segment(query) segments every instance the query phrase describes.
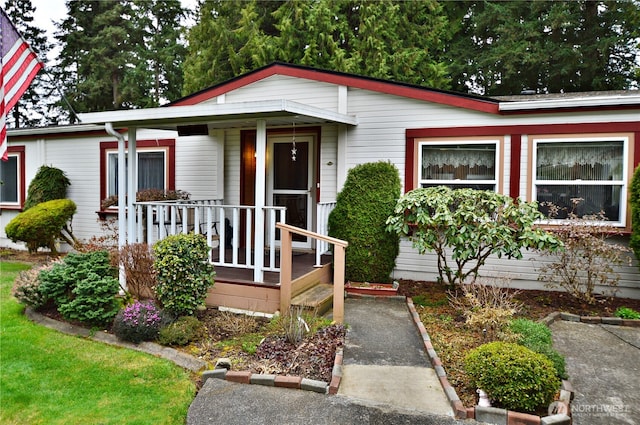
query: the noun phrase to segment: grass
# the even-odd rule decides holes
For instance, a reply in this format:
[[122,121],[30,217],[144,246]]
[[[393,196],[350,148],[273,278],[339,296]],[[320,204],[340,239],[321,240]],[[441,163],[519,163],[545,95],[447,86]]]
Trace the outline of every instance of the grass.
[[0,424],[67,424],[71,423],[94,424],[184,424],[188,407],[195,396],[195,387],[186,371],[165,360],[130,350],[113,347],[81,338],[65,335],[32,323],[23,314],[23,307],[9,294],[16,275],[30,266],[20,263],[0,262],[0,407]]

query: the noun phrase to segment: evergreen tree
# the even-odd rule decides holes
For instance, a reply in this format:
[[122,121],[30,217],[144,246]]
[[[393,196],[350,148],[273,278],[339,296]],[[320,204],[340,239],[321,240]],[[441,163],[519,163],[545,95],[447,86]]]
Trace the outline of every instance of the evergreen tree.
[[131,68],[125,77],[125,82],[123,86],[123,96],[128,99],[135,99],[135,107],[154,107],[180,97],[182,93],[182,86],[183,78],[181,69],[186,53],[185,41],[181,40],[184,32],[180,24],[185,15],[185,10],[181,7],[180,0],[134,0],[134,14],[136,27],[140,28],[142,32],[143,42],[135,46],[133,53],[137,66]]
[[[42,69],[36,76],[18,102],[7,116],[7,126],[11,128],[30,127],[47,124],[47,118],[48,100],[54,92],[54,88],[50,79]],[[22,36],[42,62],[46,62],[46,57],[51,48],[47,40],[46,32],[33,24],[35,8],[30,0],[5,0],[4,10]]]
[[181,21],[184,16],[184,11],[177,0],[163,1],[156,0],[72,1],[67,0],[68,17],[58,24],[56,37],[62,45],[61,60],[57,68],[58,78],[66,87],[66,95],[77,112],[87,112],[155,106],[180,95],[182,83],[180,65],[184,56]]
[[184,93],[188,94],[277,60],[285,62],[418,84],[447,86],[446,68],[443,61],[445,43],[451,35],[441,6],[436,0],[412,1],[382,0],[374,2],[362,0],[296,0],[281,2],[253,0],[247,1],[226,1],[203,1],[199,6],[199,21],[189,32],[189,52],[184,66],[185,80]]
[[637,2],[623,1],[596,1],[580,0],[568,2],[520,1],[444,2],[450,20],[460,26],[448,51],[449,65],[455,90],[472,91],[488,95],[518,94],[524,89],[532,89],[539,93],[626,89],[631,87],[635,81],[638,30],[640,21],[640,7]]

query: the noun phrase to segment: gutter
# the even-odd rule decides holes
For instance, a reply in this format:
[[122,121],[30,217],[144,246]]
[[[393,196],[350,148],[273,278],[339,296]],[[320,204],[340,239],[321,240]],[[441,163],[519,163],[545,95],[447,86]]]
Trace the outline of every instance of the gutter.
[[636,95],[627,96],[589,97],[566,99],[532,100],[505,102],[499,103],[499,111],[521,111],[532,110],[555,109],[571,108],[592,107],[615,106],[640,106],[640,96]]
[[125,170],[126,166],[125,157],[125,140],[123,135],[115,130],[111,122],[105,122],[105,131],[110,135],[114,137],[118,140],[118,192],[119,196],[118,209],[118,245],[121,249],[126,243],[126,234],[124,229],[126,229],[126,202],[124,202],[125,197],[121,195],[126,193],[126,179]]

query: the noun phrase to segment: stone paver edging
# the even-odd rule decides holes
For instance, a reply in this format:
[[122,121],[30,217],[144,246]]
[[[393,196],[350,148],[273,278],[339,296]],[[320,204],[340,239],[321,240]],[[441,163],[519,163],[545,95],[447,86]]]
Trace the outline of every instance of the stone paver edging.
[[[570,403],[573,398],[574,393],[569,381],[563,381],[560,398],[555,404],[557,414],[543,417],[491,407],[484,407],[476,406],[468,408],[463,405],[454,388],[449,382],[444,368],[432,344],[429,336],[416,310],[411,298],[407,297],[407,305],[415,324],[419,331],[423,340],[425,349],[439,379],[456,417],[460,419],[474,419],[480,422],[509,425],[515,424],[530,425],[548,425],[552,424],[571,425],[570,408]],[[541,322],[548,324],[563,317],[561,313],[553,313],[551,318],[547,317]]]

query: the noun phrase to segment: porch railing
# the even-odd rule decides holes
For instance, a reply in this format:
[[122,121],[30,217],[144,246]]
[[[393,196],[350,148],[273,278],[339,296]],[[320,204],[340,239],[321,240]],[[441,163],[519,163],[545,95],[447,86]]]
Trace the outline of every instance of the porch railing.
[[[268,251],[268,259],[262,267],[262,271],[280,271],[276,264],[276,223],[284,223],[286,219],[286,208],[274,206],[263,207],[263,214],[265,222],[265,246],[260,249],[254,246],[255,206],[225,205],[221,199],[199,200],[138,202],[134,204],[136,217],[136,229],[135,240],[151,245],[169,235],[192,232],[205,235],[208,245],[212,248],[209,259],[214,265],[219,266],[251,269],[255,269],[255,255],[262,255],[264,251]],[[244,220],[244,258],[241,258],[241,224]],[[217,256],[213,253],[215,248]]]
[[[317,204],[316,234],[328,236],[328,221],[329,215],[336,205],[336,202],[323,202]],[[316,266],[321,266],[321,256],[329,251],[330,247],[330,243],[322,238],[318,238],[316,241]]]
[[344,319],[344,300],[345,250],[348,245],[348,242],[322,235],[283,223],[279,223],[275,225],[281,232],[281,261],[280,284],[280,308],[282,313],[286,314],[290,308],[292,291],[292,234],[297,234],[318,240],[322,240],[328,244],[334,245],[333,271],[333,319],[338,323],[343,323]]

